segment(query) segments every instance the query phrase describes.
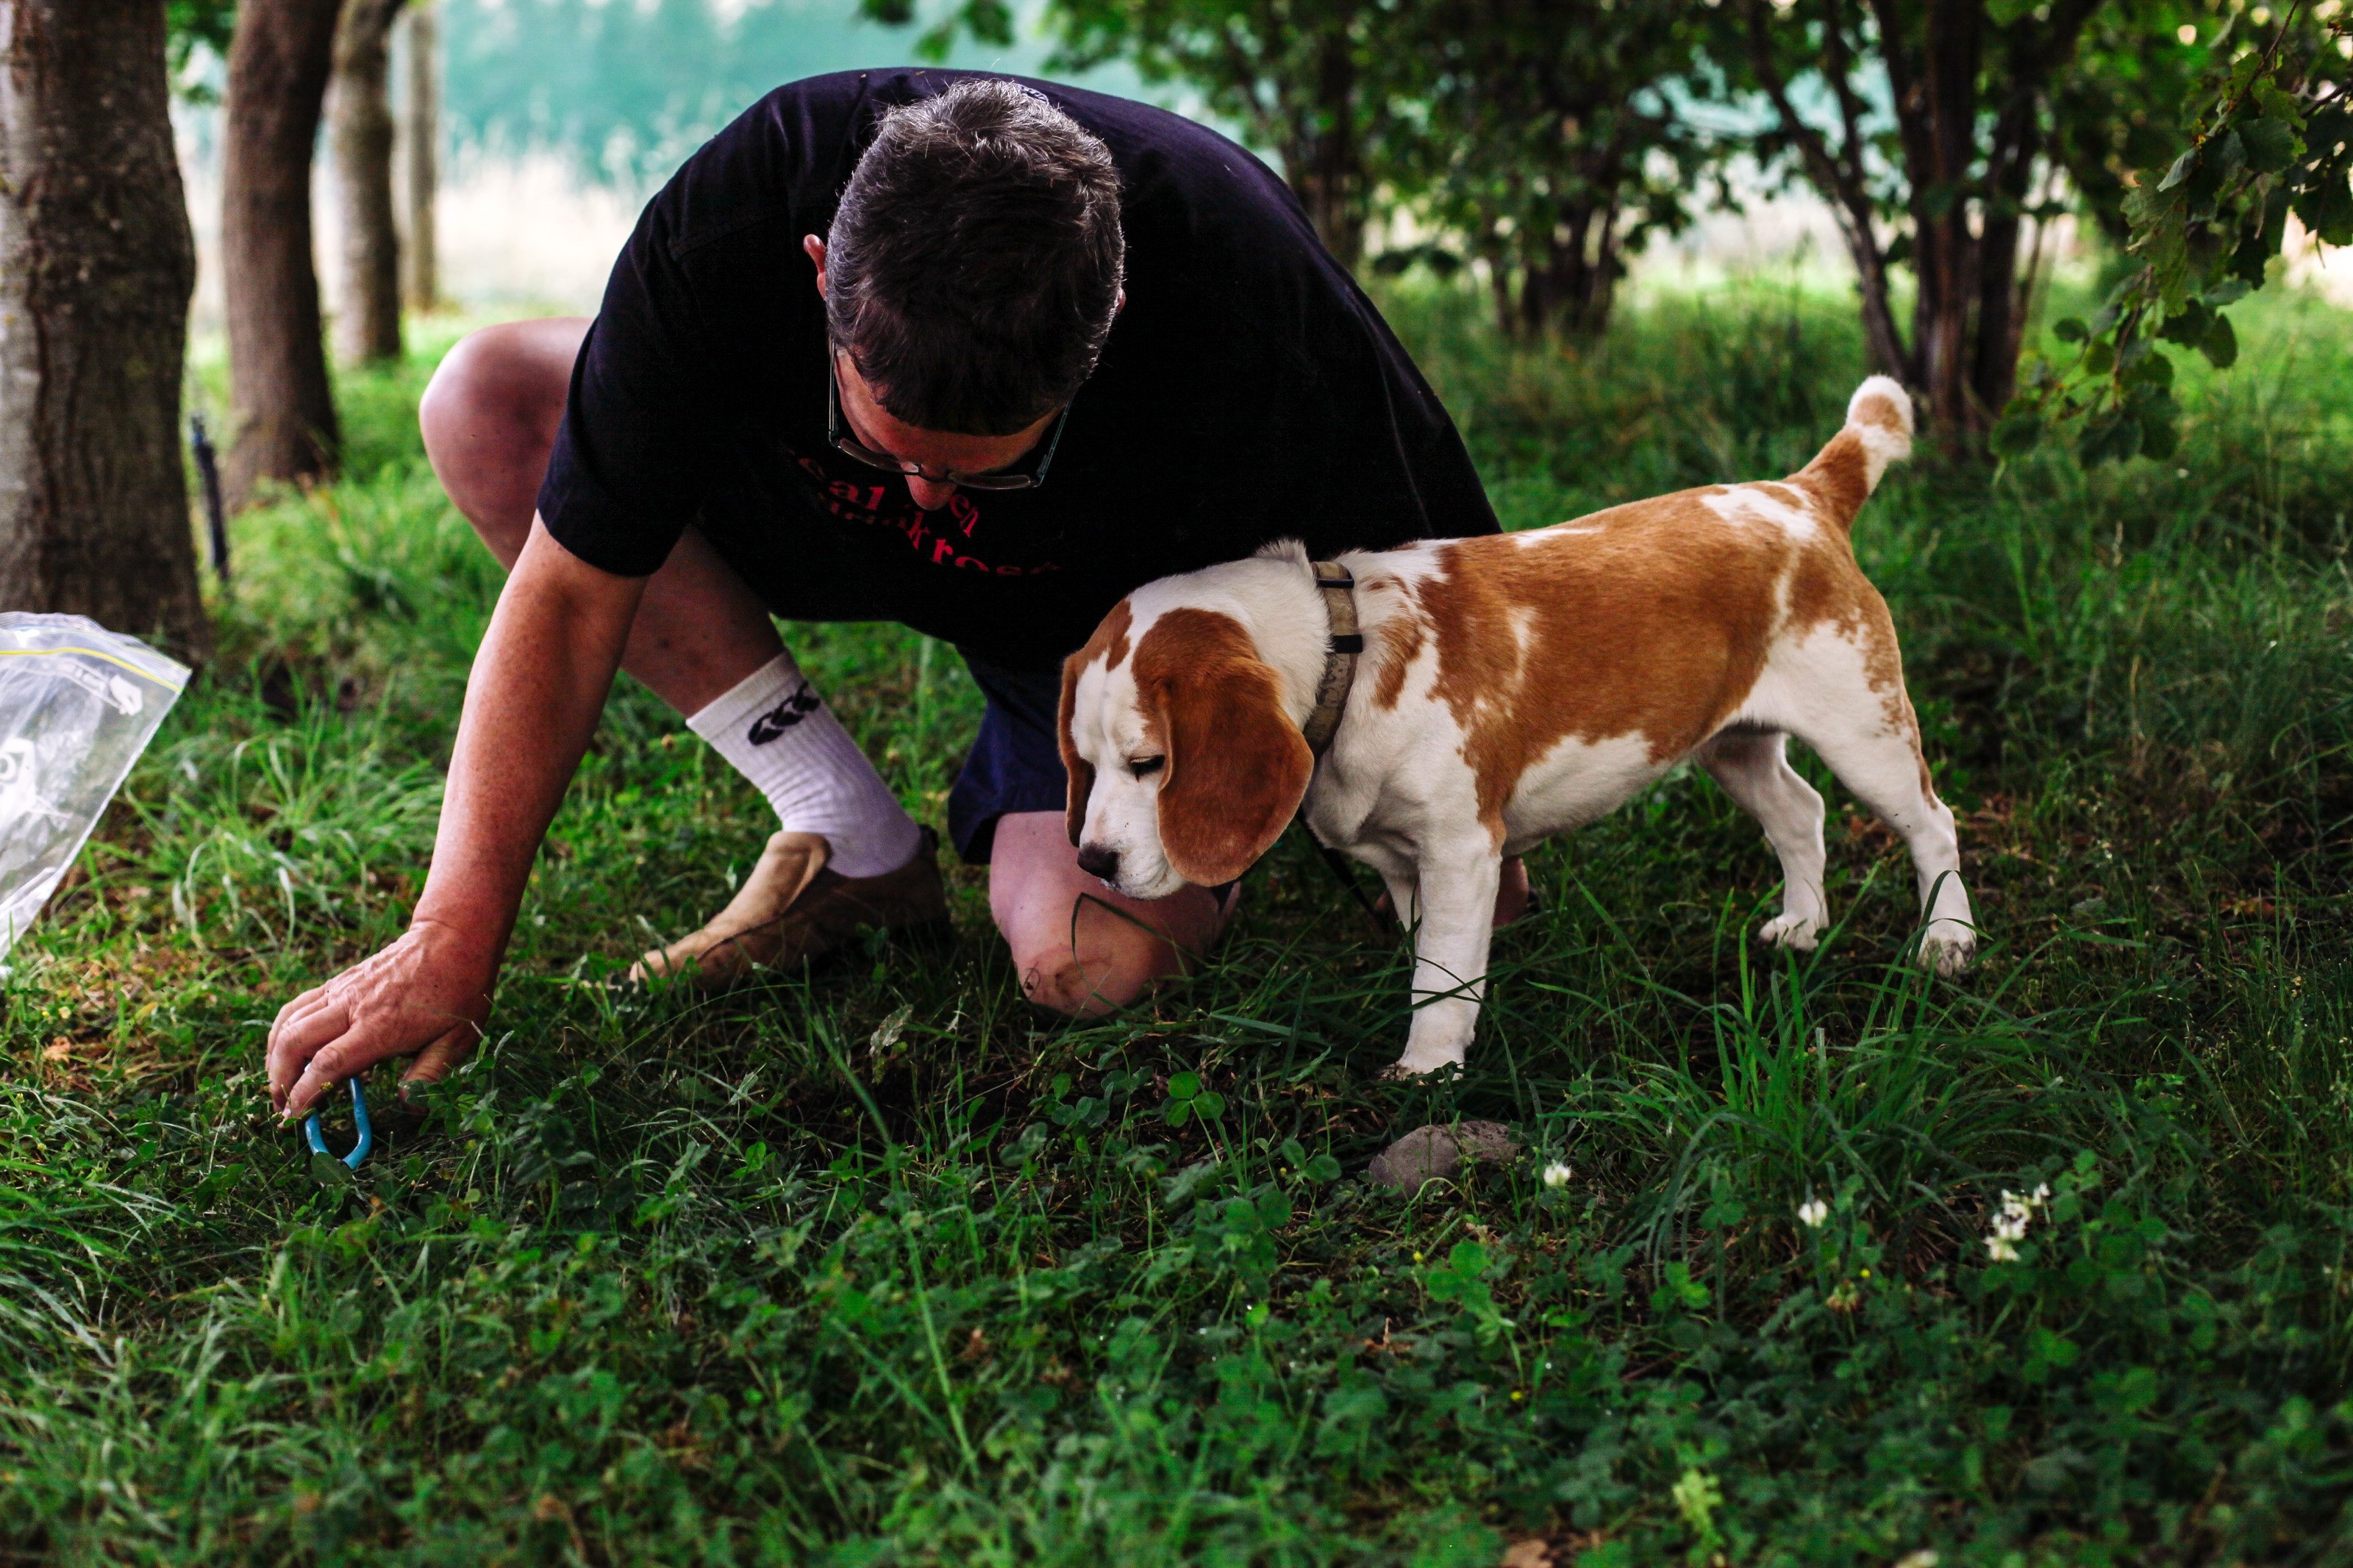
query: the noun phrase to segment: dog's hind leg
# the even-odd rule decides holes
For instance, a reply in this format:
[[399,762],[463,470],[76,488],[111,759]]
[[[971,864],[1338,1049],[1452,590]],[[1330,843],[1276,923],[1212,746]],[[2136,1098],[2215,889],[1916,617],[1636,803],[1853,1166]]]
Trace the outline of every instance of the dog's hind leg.
[[1908,700],[1887,705],[1874,698],[1859,710],[1820,716],[1795,731],[1816,751],[1841,782],[1905,843],[1913,859],[1924,919],[1920,957],[1939,973],[1950,975],[1964,968],[1974,952],[1978,931],[1962,879],[1954,815],[1935,793]]
[[1727,731],[1704,742],[1693,754],[1727,795],[1759,823],[1780,861],[1784,882],[1782,912],[1758,930],[1760,941],[1803,951],[1814,948],[1828,917],[1825,890],[1824,805],[1821,796],[1789,765],[1786,754],[1786,735],[1778,731]]

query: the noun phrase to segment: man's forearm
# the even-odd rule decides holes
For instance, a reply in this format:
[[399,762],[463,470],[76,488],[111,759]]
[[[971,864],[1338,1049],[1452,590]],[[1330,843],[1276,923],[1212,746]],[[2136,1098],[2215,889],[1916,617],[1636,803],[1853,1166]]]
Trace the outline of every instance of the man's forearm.
[[417,924],[438,924],[494,967],[510,936],[533,858],[593,731],[619,661],[643,583],[610,577],[569,555],[535,521],[474,660],[451,763],[430,874],[413,917]]

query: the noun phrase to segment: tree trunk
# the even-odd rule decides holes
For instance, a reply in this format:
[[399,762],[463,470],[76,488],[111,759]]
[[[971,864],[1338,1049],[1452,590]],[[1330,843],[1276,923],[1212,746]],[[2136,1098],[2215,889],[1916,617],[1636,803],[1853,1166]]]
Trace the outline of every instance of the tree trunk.
[[1620,240],[1617,226],[1620,211],[1617,195],[1613,190],[1601,221],[1593,260],[1584,272],[1582,292],[1573,304],[1572,333],[1588,340],[1599,339],[1606,332],[1614,304],[1616,280],[1619,274]]
[[1521,272],[1518,335],[1533,342],[1541,337],[1549,324],[1554,308],[1553,288],[1561,257],[1554,236],[1531,234],[1523,238],[1518,247],[1522,264]]
[[230,49],[225,118],[221,247],[236,435],[226,463],[225,484],[232,510],[250,503],[261,480],[307,482],[331,475],[339,437],[325,362],[313,253],[310,174],[324,92],[329,79],[340,0],[243,0]]
[[1903,152],[1914,232],[1914,268],[1916,279],[1912,353],[1932,419],[1950,431],[1975,434],[1988,422],[1968,395],[1980,238],[1972,226],[1971,168],[1978,151],[1978,89],[1986,14],[1985,0],[1927,0],[1915,39],[1904,6],[1892,0],[1875,0],[1881,39]]
[[1285,172],[1325,247],[1345,266],[1352,269],[1361,261],[1364,242],[1363,175],[1356,122],[1356,73],[1350,18],[1345,14],[1335,18],[1320,49],[1313,107],[1295,127],[1291,146],[1285,149]]
[[211,645],[198,589],[179,437],[183,354],[195,258],[169,120],[164,9],[156,0],[0,0],[0,606],[86,615],[115,630],[159,637],[180,654],[204,658]]
[[401,252],[406,304],[412,311],[432,311],[439,307],[436,211],[438,186],[439,56],[437,13],[430,0],[421,0],[408,7],[406,97],[400,116],[401,161],[401,195],[406,211],[406,235]]
[[348,365],[396,359],[401,353],[399,237],[396,227],[393,183],[394,121],[387,92],[390,33],[403,0],[347,0],[336,36],[329,107],[329,132],[342,216],[341,296],[334,331],[338,356]]

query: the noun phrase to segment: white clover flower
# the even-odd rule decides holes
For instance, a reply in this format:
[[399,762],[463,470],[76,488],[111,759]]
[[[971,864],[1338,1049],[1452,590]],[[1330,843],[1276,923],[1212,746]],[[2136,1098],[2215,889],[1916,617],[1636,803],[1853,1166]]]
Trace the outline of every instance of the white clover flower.
[[1819,1198],[1810,1198],[1797,1210],[1798,1219],[1809,1228],[1818,1228],[1825,1223],[1829,1213],[1828,1205]]
[[2024,1196],[2006,1190],[2002,1193],[2000,1209],[1993,1220],[1986,1243],[1990,1261],[2011,1262],[2019,1258],[2016,1244],[2024,1238],[2034,1215],[2047,1205],[2051,1194],[2046,1183]]
[[1564,1162],[1556,1162],[1547,1164],[1542,1173],[1542,1180],[1546,1187],[1552,1189],[1561,1188],[1570,1181],[1573,1173],[1570,1166]]

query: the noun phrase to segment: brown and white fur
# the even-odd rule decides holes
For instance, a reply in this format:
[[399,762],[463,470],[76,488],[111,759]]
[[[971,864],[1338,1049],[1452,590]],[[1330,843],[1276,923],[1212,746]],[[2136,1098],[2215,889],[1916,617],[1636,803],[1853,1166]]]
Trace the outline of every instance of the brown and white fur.
[[1286,541],[1251,558],[1151,583],[1118,604],[1064,670],[1060,718],[1071,836],[1084,868],[1123,893],[1144,900],[1234,879],[1271,847],[1302,803],[1315,837],[1377,869],[1415,942],[1414,1014],[1399,1070],[1417,1074],[1462,1061],[1476,1026],[1503,858],[1607,814],[1690,756],[1759,822],[1782,863],[1783,910],[1758,932],[1764,942],[1810,950],[1825,925],[1823,800],[1785,760],[1786,738],[1798,736],[1910,847],[1924,908],[1923,960],[1948,975],[1966,964],[1977,941],[1951,813],[1934,792],[1886,605],[1856,564],[1848,531],[1885,466],[1910,454],[1913,409],[1897,383],[1873,376],[1852,398],[1845,426],[1803,470],[1783,481],[1711,486],[1612,508],[1550,529],[1346,553],[1366,644],[1334,742],[1318,766],[1302,735],[1325,660],[1328,619],[1303,547]]

